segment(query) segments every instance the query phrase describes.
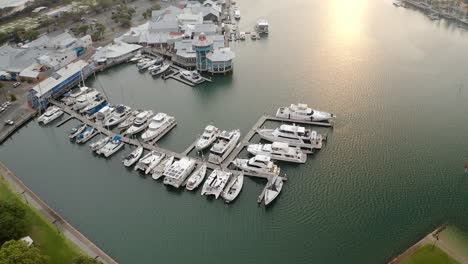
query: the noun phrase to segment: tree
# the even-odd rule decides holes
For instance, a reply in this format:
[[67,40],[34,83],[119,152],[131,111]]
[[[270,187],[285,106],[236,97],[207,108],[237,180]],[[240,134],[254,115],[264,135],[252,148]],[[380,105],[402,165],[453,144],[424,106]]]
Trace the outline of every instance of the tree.
[[24,27],[20,26],[16,26],[12,32],[12,36],[11,36],[16,43],[18,43],[22,41],[24,37],[24,35],[26,31]]
[[77,257],[72,260],[72,264],[100,264],[103,263],[87,256],[84,256],[82,255]]
[[12,94],[10,96],[10,100],[13,102],[17,100],[17,99],[16,95]]
[[30,41],[35,39],[39,36],[39,32],[38,31],[33,29],[34,30],[29,30],[24,33],[24,40],[28,40]]
[[18,239],[25,235],[26,231],[26,227],[25,216],[26,212],[24,208],[20,204],[0,201],[0,244],[8,240],[14,239]]
[[9,38],[8,34],[2,31],[0,31],[0,44],[2,44],[8,40]]
[[45,264],[49,263],[47,256],[42,255],[40,251],[34,246],[28,247],[28,245],[23,241],[10,240],[10,241],[5,242],[2,246],[0,250],[0,263],[3,264]]

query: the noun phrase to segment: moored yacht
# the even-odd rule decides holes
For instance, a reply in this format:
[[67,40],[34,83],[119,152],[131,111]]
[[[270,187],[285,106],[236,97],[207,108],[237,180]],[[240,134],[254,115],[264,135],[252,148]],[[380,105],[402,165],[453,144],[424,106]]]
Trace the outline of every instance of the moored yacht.
[[296,147],[290,147],[287,143],[279,142],[274,142],[271,144],[253,144],[248,146],[247,151],[254,155],[265,155],[270,157],[274,160],[277,160],[298,163],[305,163],[307,159],[307,155],[303,152],[302,152],[300,148]]
[[184,70],[182,71],[181,72],[181,77],[185,79],[190,82],[197,84],[203,82],[204,80],[198,72],[199,71],[190,71]]
[[259,35],[260,34],[268,34],[269,32],[269,24],[267,20],[263,19],[257,21],[255,28]]
[[59,107],[55,106],[50,106],[38,119],[38,123],[42,123],[45,125],[53,121],[63,115],[64,113]]
[[226,201],[224,202],[229,203],[235,199],[236,199],[239,194],[241,190],[243,185],[244,176],[243,172],[233,176],[227,184],[222,193],[221,192],[221,197]]
[[84,143],[88,141],[94,134],[95,130],[95,128],[91,126],[87,126],[87,128],[81,133],[77,136],[76,137],[76,143]]
[[136,65],[139,69],[141,67],[150,61],[152,60],[149,58],[142,58],[139,60],[138,61]]
[[334,114],[329,113],[312,109],[306,104],[292,104],[288,107],[281,107],[277,110],[276,117],[288,119],[292,120],[311,121],[318,121],[316,122],[328,121],[335,118]]
[[[100,110],[103,109],[101,108],[107,105],[106,103],[105,105],[103,104],[108,102],[107,101],[104,97],[100,96],[97,97],[86,105],[86,106],[79,110],[79,113],[85,113],[89,115],[91,115],[95,113]],[[96,111],[95,111],[96,107],[101,106],[99,105],[104,105]],[[87,113],[90,112],[91,112],[92,114]]]
[[103,147],[109,142],[113,139],[110,137],[104,137],[100,139],[94,142],[93,142],[89,145],[92,151],[97,151]]
[[157,137],[163,133],[167,129],[172,126],[175,122],[175,118],[168,115],[164,113],[158,113],[149,121],[148,128],[141,136],[142,140],[145,141],[149,141]]
[[117,127],[119,130],[127,128],[131,126],[135,120],[137,115],[142,111],[136,110],[134,110],[129,114],[127,118],[126,118],[121,122],[120,123]]
[[265,190],[264,199],[265,206],[271,203],[278,195],[281,191],[283,186],[283,181],[281,177],[277,176],[273,176],[269,181]]
[[187,158],[183,158],[173,163],[172,165],[165,169],[163,173],[164,179],[163,184],[168,185],[178,188],[182,185],[187,177],[191,174],[195,167],[195,161],[191,159]]
[[104,126],[109,127],[111,127],[118,124],[123,121],[129,116],[131,112],[131,108],[127,106],[123,105],[119,105],[115,107],[115,111],[112,113],[110,117],[105,120],[104,125]]
[[140,170],[144,172],[145,174],[149,174],[159,163],[165,156],[165,154],[153,150],[144,156],[140,159],[135,167],[135,170]]
[[80,124],[72,128],[68,135],[69,139],[75,139],[75,137],[82,133],[86,128],[88,126],[85,124]]
[[239,8],[237,7],[235,7],[234,10],[234,18],[238,20],[241,18],[241,13]]
[[72,108],[74,111],[80,110],[85,107],[92,102],[98,97],[100,96],[100,92],[99,92],[94,89],[90,88],[87,92],[78,96],[75,101]]
[[203,164],[188,178],[186,185],[186,189],[189,190],[193,190],[197,188],[201,183],[205,177],[207,169],[207,165]]
[[174,161],[174,157],[172,156],[168,157],[167,157],[163,160],[153,169],[152,173],[152,177],[154,180],[158,180],[161,176],[162,177],[164,171],[171,166]]
[[231,162],[236,166],[236,167],[245,172],[249,172],[256,173],[263,175],[279,175],[280,171],[280,168],[272,162],[270,156],[261,155],[257,155],[249,159],[240,159],[238,158]]
[[298,126],[294,125],[282,125],[278,128],[274,129],[261,129],[257,130],[257,131],[261,138],[267,140],[271,142],[280,142],[287,143],[291,146],[295,146],[309,150],[316,149],[321,149],[323,141],[322,135],[318,134],[316,131],[312,131],[303,127]]
[[112,155],[119,150],[124,146],[124,143],[121,136],[114,136],[110,142],[109,142],[101,148],[96,151],[97,154],[101,154],[105,156],[106,157],[108,157]]
[[147,69],[151,66],[152,66],[158,62],[158,60],[156,59],[152,59],[154,60],[147,61],[147,62],[142,64],[139,66],[138,67],[140,71],[143,71]]
[[132,125],[126,130],[125,134],[130,135],[136,134],[144,130],[148,125],[148,120],[153,116],[153,112],[150,110],[146,111],[144,111],[139,113],[136,117]]
[[240,136],[240,130],[234,130],[232,131],[224,131],[218,136],[218,140],[210,150],[210,155],[209,153],[208,161],[215,164],[219,164],[223,162],[236,146],[239,140]]
[[217,169],[216,169],[212,171],[212,172],[208,177],[203,186],[201,193],[201,195],[214,195],[217,200],[219,196],[223,190],[232,174],[231,172],[224,171]]
[[134,150],[128,155],[124,158],[122,162],[123,162],[124,166],[129,167],[133,165],[133,164],[139,160],[142,155],[144,150],[142,146],[141,146],[139,147],[138,147]]
[[69,106],[75,103],[77,98],[81,95],[82,95],[92,90],[91,89],[91,88],[84,86],[79,88],[78,88],[71,91],[65,94],[63,98],[61,100],[65,105]]
[[217,138],[220,133],[220,129],[212,125],[207,125],[209,126],[206,126],[203,133],[197,141],[195,148],[199,151],[200,151],[210,146]]
[[160,67],[154,70],[151,70],[150,73],[152,76],[157,76],[164,73],[165,72],[170,68],[170,64],[168,63],[163,63]]
[[98,122],[102,124],[109,118],[111,117],[115,110],[115,107],[114,107],[107,105],[105,106],[97,112],[96,112],[94,116],[96,120],[96,122]]
[[134,63],[138,62],[140,60],[145,56],[140,53],[137,53],[136,55],[129,60],[129,62]]

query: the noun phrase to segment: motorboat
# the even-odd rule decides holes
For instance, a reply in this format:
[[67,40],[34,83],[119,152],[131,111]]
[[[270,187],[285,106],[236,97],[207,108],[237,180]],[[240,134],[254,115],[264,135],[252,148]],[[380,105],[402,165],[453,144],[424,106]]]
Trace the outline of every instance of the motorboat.
[[234,10],[234,18],[238,20],[241,18],[241,13],[239,8],[235,7]]
[[150,60],[143,64],[139,66],[138,67],[140,71],[143,71],[147,69],[151,66],[155,65],[158,61],[157,59],[152,59],[154,60]]
[[148,128],[141,136],[142,140],[145,141],[149,141],[161,135],[164,131],[170,127],[176,122],[174,117],[168,116],[167,114],[163,113],[158,113],[149,121]]
[[122,141],[122,137],[120,136],[114,136],[111,141],[95,152],[98,154],[101,154],[105,156],[105,157],[109,157],[115,153],[123,147],[125,143]]
[[184,80],[185,79],[190,82],[197,84],[203,82],[204,80],[198,72],[199,71],[190,71],[185,70],[181,71],[181,76]]
[[77,98],[81,95],[85,94],[91,91],[91,88],[84,86],[82,87],[80,87],[69,92],[64,94],[63,98],[61,100],[65,105],[69,106],[75,103]]
[[79,124],[71,129],[68,135],[69,139],[73,139],[80,134],[86,129],[87,125],[85,124]]
[[77,136],[76,137],[76,143],[84,143],[88,141],[93,135],[94,137],[95,128],[91,126],[87,126],[85,130]]
[[[84,113],[88,114],[88,111],[92,112],[96,109],[95,108],[101,105],[105,102],[107,101],[104,97],[100,96],[96,98],[83,108],[80,111],[79,109],[79,113],[83,114]],[[101,108],[100,109],[94,112],[93,114],[100,110]]]
[[217,138],[220,133],[220,129],[212,125],[207,125],[209,126],[206,126],[203,133],[197,141],[195,148],[199,151],[200,151],[210,146]]
[[134,57],[130,58],[129,62],[134,63],[135,63],[142,59],[143,57],[144,59],[144,55],[140,54],[142,53],[137,53]]
[[96,141],[91,143],[89,146],[90,147],[92,151],[97,151],[103,147],[113,139],[110,137],[104,137]]
[[223,131],[218,137],[217,141],[210,150],[210,155],[209,153],[208,161],[215,164],[221,164],[233,150],[237,144],[239,140],[240,136],[240,130],[234,130],[232,131]]
[[107,127],[111,127],[116,125],[125,120],[131,113],[131,108],[127,106],[123,105],[119,105],[115,107],[115,111],[113,111],[110,117],[106,119],[105,118],[104,126]]
[[290,146],[296,146],[307,150],[320,149],[322,146],[323,140],[322,135],[318,134],[316,131],[307,129],[303,127],[294,125],[282,125],[278,128],[274,129],[261,129],[257,130],[260,137],[271,142],[281,142],[286,143]]
[[279,175],[280,171],[280,168],[272,162],[270,156],[261,155],[257,155],[249,159],[240,159],[238,158],[233,161],[232,160],[232,164],[241,170],[245,172],[257,173],[263,175]]
[[168,185],[178,188],[184,183],[187,177],[191,174],[194,169],[196,164],[194,160],[185,157],[175,162],[172,165],[165,169],[163,173],[164,179],[163,184]]
[[251,36],[250,34],[252,40],[255,40],[260,39],[258,34],[255,32],[251,32]]
[[227,184],[222,193],[221,192],[221,197],[226,201],[224,202],[229,203],[236,199],[239,194],[243,186],[244,176],[243,172],[238,174],[233,176]]
[[140,147],[138,147],[134,150],[128,155],[124,158],[122,162],[123,162],[124,166],[129,167],[139,160],[143,153],[144,149],[141,145]]
[[231,172],[219,170],[220,169],[216,169],[212,171],[212,172],[208,177],[203,186],[201,193],[201,195],[214,195],[217,200],[219,196],[224,189],[232,174]]
[[204,164],[203,164],[188,178],[186,185],[186,189],[189,190],[193,190],[197,188],[201,183],[204,179],[207,171],[207,166]]
[[307,159],[307,155],[297,147],[290,147],[287,143],[279,142],[274,142],[271,144],[253,144],[248,146],[247,151],[254,155],[265,155],[270,157],[274,160],[278,160],[282,161],[298,163],[305,163]]
[[160,68],[160,65],[153,65],[148,68],[148,72],[151,72],[156,70]]
[[102,108],[102,109],[95,113],[94,118],[95,116],[96,122],[102,123],[103,125],[105,121],[111,117],[115,110],[115,107],[114,107],[107,105]]
[[328,121],[336,117],[334,116],[336,115],[329,113],[312,109],[306,104],[292,104],[288,107],[281,107],[277,110],[276,117],[281,118],[293,120],[308,121],[315,121],[317,122]]
[[150,74],[153,76],[157,76],[161,74],[162,74],[168,70],[169,70],[170,66],[170,64],[168,63],[163,63],[162,65],[155,70],[150,70]]
[[265,189],[264,197],[264,201],[265,205],[267,205],[271,203],[278,195],[281,191],[283,186],[283,181],[281,177],[277,176],[273,176],[269,182],[268,181],[267,186]]
[[138,61],[136,65],[139,69],[141,67],[150,61],[152,60],[149,58],[145,58],[147,57],[143,58],[139,60]]
[[42,123],[45,125],[55,120],[64,114],[64,113],[59,107],[55,106],[50,106],[38,119],[38,123]]
[[140,159],[135,167],[135,170],[140,170],[144,172],[145,174],[149,174],[159,163],[165,156],[165,154],[153,150],[144,156]]
[[158,180],[159,178],[163,176],[164,171],[169,167],[171,166],[174,161],[174,157],[172,156],[168,157],[167,157],[163,160],[154,168],[152,173],[152,177],[154,180]]
[[258,19],[256,26],[255,25],[255,30],[256,30],[258,34],[268,34],[269,32],[269,24],[267,20],[263,19],[259,20]]
[[130,135],[136,134],[142,131],[148,127],[148,120],[153,116],[153,112],[150,110],[146,111],[144,111],[139,113],[136,117],[132,125],[126,130],[125,134]]
[[239,32],[239,39],[241,40],[245,40],[246,38],[246,33],[244,32]]
[[79,95],[76,99],[74,104],[73,105],[72,109],[76,111],[80,110],[85,107],[91,103],[97,98],[102,95],[101,94],[101,93],[94,89],[92,89],[90,88],[86,93]]
[[135,110],[131,112],[127,118],[125,118],[122,122],[121,121],[117,127],[119,130],[125,129],[131,126],[135,120],[137,115],[142,111],[136,110]]

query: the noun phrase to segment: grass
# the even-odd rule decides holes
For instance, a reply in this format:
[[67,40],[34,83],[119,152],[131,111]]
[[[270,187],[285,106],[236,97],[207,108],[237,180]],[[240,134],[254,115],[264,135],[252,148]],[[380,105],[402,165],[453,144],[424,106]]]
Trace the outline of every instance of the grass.
[[448,246],[450,247],[452,253],[453,252],[458,256],[459,256],[465,259],[468,259],[468,237],[466,233],[465,233],[461,230],[453,226],[448,226],[439,234],[439,238]]
[[0,200],[23,204],[26,209],[26,215],[28,231],[28,235],[32,238],[36,247],[40,249],[43,254],[49,256],[51,264],[68,264],[72,262],[72,259],[81,254],[82,254],[80,250],[60,233],[59,233],[54,225],[50,223],[34,208],[28,205],[22,196],[12,189],[12,188],[4,178],[0,177]]
[[456,260],[447,255],[443,250],[436,246],[434,248],[432,244],[426,244],[420,248],[415,252],[411,255],[407,257],[402,260],[401,264],[460,264]]

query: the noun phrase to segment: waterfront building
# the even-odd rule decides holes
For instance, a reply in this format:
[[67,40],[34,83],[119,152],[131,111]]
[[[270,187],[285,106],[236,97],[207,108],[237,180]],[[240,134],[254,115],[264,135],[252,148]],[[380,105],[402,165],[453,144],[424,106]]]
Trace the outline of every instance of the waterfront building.
[[211,52],[207,54],[207,71],[214,74],[219,73],[225,73],[229,72],[233,70],[233,59],[235,58],[235,54],[231,49],[227,47],[227,48],[216,49]]
[[142,46],[135,44],[130,44],[117,40],[112,43],[104,47],[99,47],[96,52],[92,57],[92,61],[98,65],[102,65],[111,66],[128,60],[135,55],[138,50],[142,48]]
[[207,54],[213,50],[213,40],[206,37],[206,35],[202,34],[198,36],[198,39],[194,40],[192,44],[194,50],[196,54],[196,69],[199,71],[208,71]]

